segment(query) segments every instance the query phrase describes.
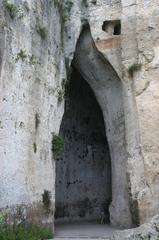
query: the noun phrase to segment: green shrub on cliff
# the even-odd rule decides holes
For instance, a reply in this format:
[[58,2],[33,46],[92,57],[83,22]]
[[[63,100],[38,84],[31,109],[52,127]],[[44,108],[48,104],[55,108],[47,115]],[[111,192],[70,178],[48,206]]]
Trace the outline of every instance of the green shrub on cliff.
[[46,27],[43,26],[39,24],[39,25],[36,26],[36,30],[37,32],[40,36],[42,40],[45,40],[47,36],[48,33]]
[[15,4],[10,3],[7,1],[6,0],[4,5],[6,10],[9,14],[12,19],[17,15],[15,14],[19,11],[18,10]]
[[133,77],[135,71],[136,72],[138,71],[141,70],[142,64],[140,63],[136,63],[132,64],[128,69],[128,72],[130,77]]
[[57,135],[54,133],[52,133],[52,149],[53,153],[58,154],[61,152],[64,144],[64,140],[62,136]]
[[26,52],[25,54],[25,50],[21,49],[20,50],[17,54],[17,56],[15,60],[17,63],[20,59],[23,63],[27,57]]

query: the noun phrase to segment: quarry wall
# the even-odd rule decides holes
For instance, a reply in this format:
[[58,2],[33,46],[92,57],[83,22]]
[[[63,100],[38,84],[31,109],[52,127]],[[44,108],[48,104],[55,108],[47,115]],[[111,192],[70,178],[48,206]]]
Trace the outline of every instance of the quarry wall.
[[[159,3],[155,0],[128,0],[64,1],[61,5],[60,1],[51,1],[17,0],[8,2],[16,7],[12,11],[4,1],[0,1],[0,124],[0,208],[8,213],[11,219],[17,215],[17,209],[21,208],[21,214],[30,221],[46,223],[51,225],[54,221],[55,203],[55,157],[51,149],[52,133],[58,134],[64,112],[64,83],[68,81],[70,67],[83,24],[87,21],[90,26],[91,35],[97,49],[107,60],[117,74],[121,81],[122,89],[120,93],[123,108],[124,134],[125,163],[124,168],[126,183],[126,190],[131,217],[130,225],[143,223],[147,221],[158,212],[159,206],[158,198],[159,164],[158,158],[159,144],[158,140],[159,136],[158,120],[159,104],[158,78],[159,68],[159,30],[158,26],[159,18]],[[103,89],[98,95],[103,95],[107,93]],[[49,205],[45,203],[45,198],[49,199]],[[102,101],[102,113],[105,108]],[[121,225],[115,222],[112,216],[112,223]]]

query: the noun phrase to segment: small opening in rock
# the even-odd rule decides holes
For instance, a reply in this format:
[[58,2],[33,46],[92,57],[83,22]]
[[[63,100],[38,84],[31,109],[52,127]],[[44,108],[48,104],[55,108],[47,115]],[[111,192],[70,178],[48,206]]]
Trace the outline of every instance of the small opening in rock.
[[120,20],[115,20],[111,21],[104,21],[102,26],[102,30],[107,33],[111,35],[120,35],[121,33],[121,24]]
[[121,33],[121,25],[120,20],[114,27],[114,35],[120,35]]

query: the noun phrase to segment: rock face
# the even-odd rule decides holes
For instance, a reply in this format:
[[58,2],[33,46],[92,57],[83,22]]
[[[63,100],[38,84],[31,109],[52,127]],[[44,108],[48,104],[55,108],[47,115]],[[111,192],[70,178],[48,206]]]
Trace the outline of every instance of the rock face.
[[155,216],[149,223],[144,224],[137,228],[133,229],[125,230],[121,231],[117,231],[113,236],[111,239],[112,240],[135,240],[133,239],[139,240],[143,240],[141,239],[148,240],[146,239],[154,240],[158,240],[159,236],[159,216]]
[[[73,64],[78,67],[78,68],[88,82],[92,88],[102,110],[105,123],[106,133],[108,140],[110,151],[112,171],[112,202],[110,208],[110,215],[111,221],[116,225],[131,226],[131,219],[129,205],[127,184],[126,175],[126,163],[127,155],[126,151],[125,132],[124,125],[125,127],[124,113],[124,109],[122,97],[122,90],[121,81],[112,67],[109,63],[97,49],[94,44],[88,24],[85,24],[82,31],[76,47],[75,58]],[[121,215],[123,216],[121,221]]]
[[[52,215],[54,199],[55,167],[55,163],[52,157],[51,146],[52,132],[59,130],[61,120],[63,113],[63,104],[58,102],[59,91],[63,77],[64,72],[63,59],[61,49],[61,44],[60,21],[57,10],[51,1],[17,1],[12,4],[16,9],[14,17],[11,17],[12,10],[9,10],[12,5],[5,5],[5,2],[1,1],[1,16],[0,20],[1,32],[1,50],[1,85],[0,90],[1,94],[0,119],[0,150],[1,156],[0,167],[1,171],[0,176],[0,208],[7,209],[14,218],[19,208],[26,218],[36,221],[52,222],[53,217]],[[43,207],[43,195],[46,189],[48,193],[48,197],[50,201],[49,211]]]
[[73,1],[69,0],[61,1],[50,0],[32,1],[17,0],[17,1],[0,2],[0,106],[0,152],[1,156],[0,167],[0,208],[8,214],[11,219],[18,216],[17,211],[21,209],[21,215],[29,221],[46,223],[53,226],[55,207],[55,180],[56,176],[55,165],[55,153],[51,152],[52,133],[59,134],[64,112],[64,97],[65,85],[70,77],[71,62],[80,73],[92,90],[101,109],[108,143],[111,161],[112,195],[112,201],[110,205],[110,220],[112,224],[127,228],[146,222],[159,212],[159,191],[158,187],[159,179],[159,163],[158,159],[159,145],[158,141],[159,135],[158,121],[159,103],[158,79],[159,69],[159,30],[158,26],[159,16],[159,3],[154,0],[121,0]]

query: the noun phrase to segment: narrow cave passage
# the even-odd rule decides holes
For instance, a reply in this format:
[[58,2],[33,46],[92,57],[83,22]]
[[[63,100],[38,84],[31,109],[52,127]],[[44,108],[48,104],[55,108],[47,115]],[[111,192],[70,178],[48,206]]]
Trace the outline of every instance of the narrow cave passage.
[[109,206],[112,198],[111,175],[111,164],[109,151],[102,112],[99,106],[91,88],[78,71],[74,67],[73,69],[71,79],[68,87],[67,88],[67,93],[65,105],[65,110],[60,130],[60,134],[64,137],[64,146],[63,151],[56,159],[56,211],[55,216],[56,220],[65,220],[69,221],[82,220],[97,220],[105,222],[109,222]]

